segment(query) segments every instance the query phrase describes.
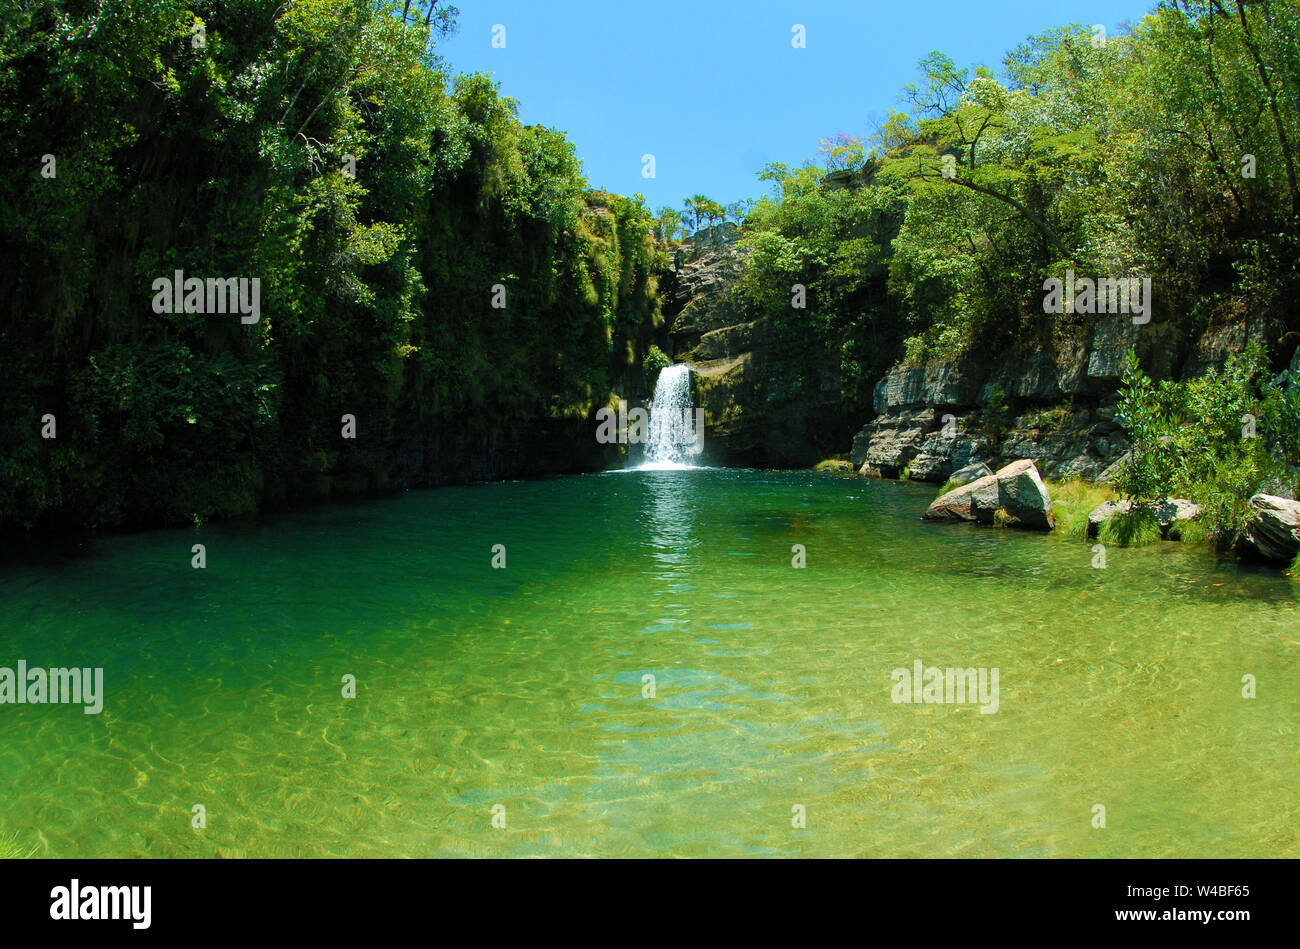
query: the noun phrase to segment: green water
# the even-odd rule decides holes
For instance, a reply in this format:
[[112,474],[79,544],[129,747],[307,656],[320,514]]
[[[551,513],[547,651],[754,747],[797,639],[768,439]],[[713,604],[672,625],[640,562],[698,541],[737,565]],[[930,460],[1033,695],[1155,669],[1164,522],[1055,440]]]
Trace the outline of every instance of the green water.
[[[1300,856],[1296,795],[1300,725],[1300,587],[1275,572],[1243,568],[1176,545],[1107,552],[1106,570],[1093,569],[1091,545],[1069,538],[920,522],[932,489],[800,473],[700,470],[626,473],[448,489],[241,524],[101,537],[70,552],[9,561],[0,572],[0,666],[103,666],[107,697],[102,715],[85,715],[79,706],[0,705],[0,835],[55,857],[599,855],[604,856]],[[924,665],[998,668],[1000,695],[995,715],[969,705],[893,703],[892,669]],[[207,569],[191,568],[191,544],[206,544]],[[506,569],[491,568],[493,544],[506,545]],[[192,805],[205,806],[207,828],[191,828]],[[792,544],[806,547],[807,568],[792,568]],[[1244,674],[1257,678],[1258,697],[1241,697]],[[357,677],[356,699],[341,696],[345,674]],[[1106,828],[1093,828],[1094,804],[1105,805]],[[495,804],[505,805],[505,828],[491,826]],[[795,804],[805,808],[806,828],[791,827]],[[655,698],[642,697],[644,675],[655,675]]]

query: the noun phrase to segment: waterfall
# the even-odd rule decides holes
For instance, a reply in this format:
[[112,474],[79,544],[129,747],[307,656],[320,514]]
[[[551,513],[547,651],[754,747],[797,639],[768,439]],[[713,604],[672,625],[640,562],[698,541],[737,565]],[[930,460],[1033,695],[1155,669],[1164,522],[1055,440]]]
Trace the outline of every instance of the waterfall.
[[700,454],[703,434],[697,427],[702,427],[702,418],[693,409],[691,400],[690,367],[685,364],[674,364],[662,369],[656,383],[649,415],[649,427],[643,469],[671,469],[696,467],[692,460]]

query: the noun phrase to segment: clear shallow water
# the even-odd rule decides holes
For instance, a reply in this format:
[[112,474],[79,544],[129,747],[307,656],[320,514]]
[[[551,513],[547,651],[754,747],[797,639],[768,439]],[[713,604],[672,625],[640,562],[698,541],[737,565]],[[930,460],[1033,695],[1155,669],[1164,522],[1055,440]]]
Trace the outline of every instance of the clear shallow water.
[[[0,834],[56,857],[601,855],[606,856],[1300,856],[1295,788],[1300,774],[1300,588],[1275,572],[1242,569],[1177,545],[1108,552],[1107,570],[1092,570],[1090,545],[1060,537],[920,522],[933,492],[923,487],[812,475],[711,469],[612,473],[551,481],[452,488],[248,523],[100,538],[74,554],[0,567],[0,666],[104,666],[107,702],[97,717],[76,706],[0,706]],[[920,658],[926,665],[999,668],[1000,707],[893,704],[890,673]],[[206,544],[208,568],[192,570],[190,546]],[[1242,675],[1257,676],[1258,698],[1240,698]],[[357,676],[357,699],[341,698],[343,674]],[[192,805],[207,808],[207,829],[190,828]],[[491,569],[493,544],[506,545],[507,568]],[[807,568],[791,568],[793,543],[807,547]],[[492,805],[506,805],[507,828],[491,828]],[[807,828],[790,827],[794,804],[806,807]],[[1107,828],[1090,827],[1096,803],[1106,806]],[[656,698],[641,697],[645,674],[656,676]]]

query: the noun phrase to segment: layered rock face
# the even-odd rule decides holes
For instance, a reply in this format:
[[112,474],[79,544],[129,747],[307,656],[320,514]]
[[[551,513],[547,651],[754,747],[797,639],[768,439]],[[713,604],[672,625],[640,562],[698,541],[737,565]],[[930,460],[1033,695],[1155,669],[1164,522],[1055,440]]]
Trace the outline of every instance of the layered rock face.
[[[1033,458],[1047,477],[1061,478],[1073,475],[1094,480],[1127,449],[1120,429],[1114,420],[1114,376],[1090,374],[1081,350],[1034,354],[993,367],[978,357],[917,368],[897,366],[874,388],[876,418],[855,437],[851,459],[867,473],[895,479],[905,472],[911,479],[940,483],[958,469],[979,461],[996,468],[1015,458]],[[994,414],[999,389],[1008,406],[1021,406],[995,425]],[[1116,372],[1107,356],[1097,359],[1097,373]],[[1089,379],[1108,383],[1090,390]]]
[[667,278],[661,281],[669,323],[669,354],[677,361],[689,361],[694,371],[695,395],[706,410],[705,460],[720,464],[731,460],[742,408],[753,396],[753,323],[746,323],[731,301],[731,288],[743,273],[744,256],[729,237],[716,231],[678,251]]
[[1260,337],[1240,325],[1207,333],[1192,346],[1173,338],[1170,328],[1158,324],[1136,325],[1126,316],[1104,317],[1078,338],[1053,341],[1049,346],[996,354],[978,353],[953,361],[940,361],[917,367],[897,365],[874,387],[875,418],[855,436],[851,458],[864,474],[941,483],[955,471],[978,461],[995,468],[1019,458],[1033,458],[1047,478],[1100,480],[1128,448],[1122,429],[1114,418],[1126,353],[1135,348],[1151,374],[1200,375],[1209,366],[1222,366],[1229,353]]
[[709,463],[763,467],[804,467],[841,452],[852,442],[852,465],[866,475],[941,483],[960,469],[979,463],[996,470],[1019,458],[1034,459],[1042,476],[1056,480],[1074,476],[1100,482],[1129,448],[1114,414],[1127,352],[1135,348],[1147,372],[1156,378],[1197,376],[1254,340],[1263,342],[1262,327],[1237,323],[1206,330],[1199,339],[1187,340],[1169,323],[1134,324],[1128,315],[1100,316],[1073,337],[1027,340],[1013,346],[919,366],[894,365],[874,387],[873,418],[867,423],[843,404],[837,365],[820,366],[814,383],[799,388],[792,380],[787,353],[766,320],[745,312],[732,293],[747,267],[733,224],[700,231],[676,252],[673,266],[661,281],[667,318],[666,351],[677,361],[689,361],[696,372],[696,394],[706,411],[705,458]]

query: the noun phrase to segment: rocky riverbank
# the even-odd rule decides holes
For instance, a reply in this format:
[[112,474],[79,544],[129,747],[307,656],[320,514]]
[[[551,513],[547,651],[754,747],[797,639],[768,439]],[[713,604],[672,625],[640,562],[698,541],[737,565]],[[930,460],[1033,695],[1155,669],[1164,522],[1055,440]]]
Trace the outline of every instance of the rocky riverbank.
[[[1122,543],[1208,536],[1211,523],[1189,499],[1169,498],[1153,505],[1134,505],[1092,485],[1109,485],[1130,447],[1117,409],[1128,352],[1152,379],[1189,380],[1223,368],[1253,342],[1268,347],[1267,323],[1227,306],[1195,332],[1161,314],[1141,325],[1122,313],[1031,338],[1022,337],[951,358],[895,363],[873,384],[870,410],[848,403],[846,381],[834,359],[803,380],[790,367],[789,339],[749,305],[741,292],[752,257],[730,225],[703,231],[679,249],[664,280],[666,350],[674,361],[692,364],[696,402],[705,409],[707,463],[770,468],[816,466],[821,470],[949,485],[925,514],[929,520],[968,521],[1043,530],[1058,529],[1051,483],[1070,483],[1066,528],[1072,534]],[[1300,510],[1290,496],[1293,486],[1269,483],[1255,487],[1249,525],[1234,545],[1244,555],[1289,565],[1300,546]],[[1295,348],[1289,367],[1300,372],[1300,348]]]
[[[921,517],[940,522],[970,522],[1051,531],[1056,525],[1051,494],[1034,461],[1020,458],[995,472],[981,473],[978,465],[956,475],[949,483],[954,486],[933,501]],[[1250,522],[1234,544],[1240,554],[1285,566],[1293,563],[1300,554],[1300,501],[1259,493],[1250,498]],[[1087,513],[1086,537],[1096,537],[1112,519],[1139,519],[1156,526],[1160,539],[1178,540],[1202,515],[1197,505],[1188,500],[1171,498],[1155,504],[1135,504],[1126,500],[1105,501]]]
[[[1106,318],[1085,335],[1041,348],[1025,348],[1004,353],[984,353],[917,366],[897,364],[874,386],[874,417],[861,428],[853,442],[851,459],[864,475],[943,483],[951,473],[977,461],[996,468],[1020,458],[1033,458],[1045,477],[1056,479],[1075,477],[1108,483],[1111,468],[1129,448],[1115,414],[1125,355],[1131,348],[1155,376],[1188,378],[1225,365],[1230,354],[1263,339],[1260,326],[1242,322],[1207,331],[1192,342],[1177,339],[1161,325],[1136,326],[1125,318]],[[1300,369],[1300,349],[1291,364]]]
[[[676,362],[690,362],[696,374],[696,393],[706,411],[706,450],[712,463],[761,467],[804,467],[847,451],[855,469],[868,476],[944,483],[955,471],[980,462],[995,470],[1022,458],[1032,458],[1043,477],[1057,481],[1074,477],[1106,484],[1112,467],[1130,447],[1115,415],[1125,358],[1131,349],[1152,378],[1193,378],[1225,365],[1229,357],[1253,342],[1268,344],[1265,322],[1231,311],[1191,337],[1160,317],[1140,326],[1124,315],[1104,316],[1072,335],[1020,341],[1007,347],[917,364],[897,362],[875,382],[870,411],[846,407],[839,368],[825,364],[813,385],[792,386],[782,339],[763,317],[755,318],[736,293],[750,260],[734,226],[724,225],[702,232],[678,249],[669,272],[663,278],[666,350]],[[1290,363],[1300,371],[1300,348]]]

